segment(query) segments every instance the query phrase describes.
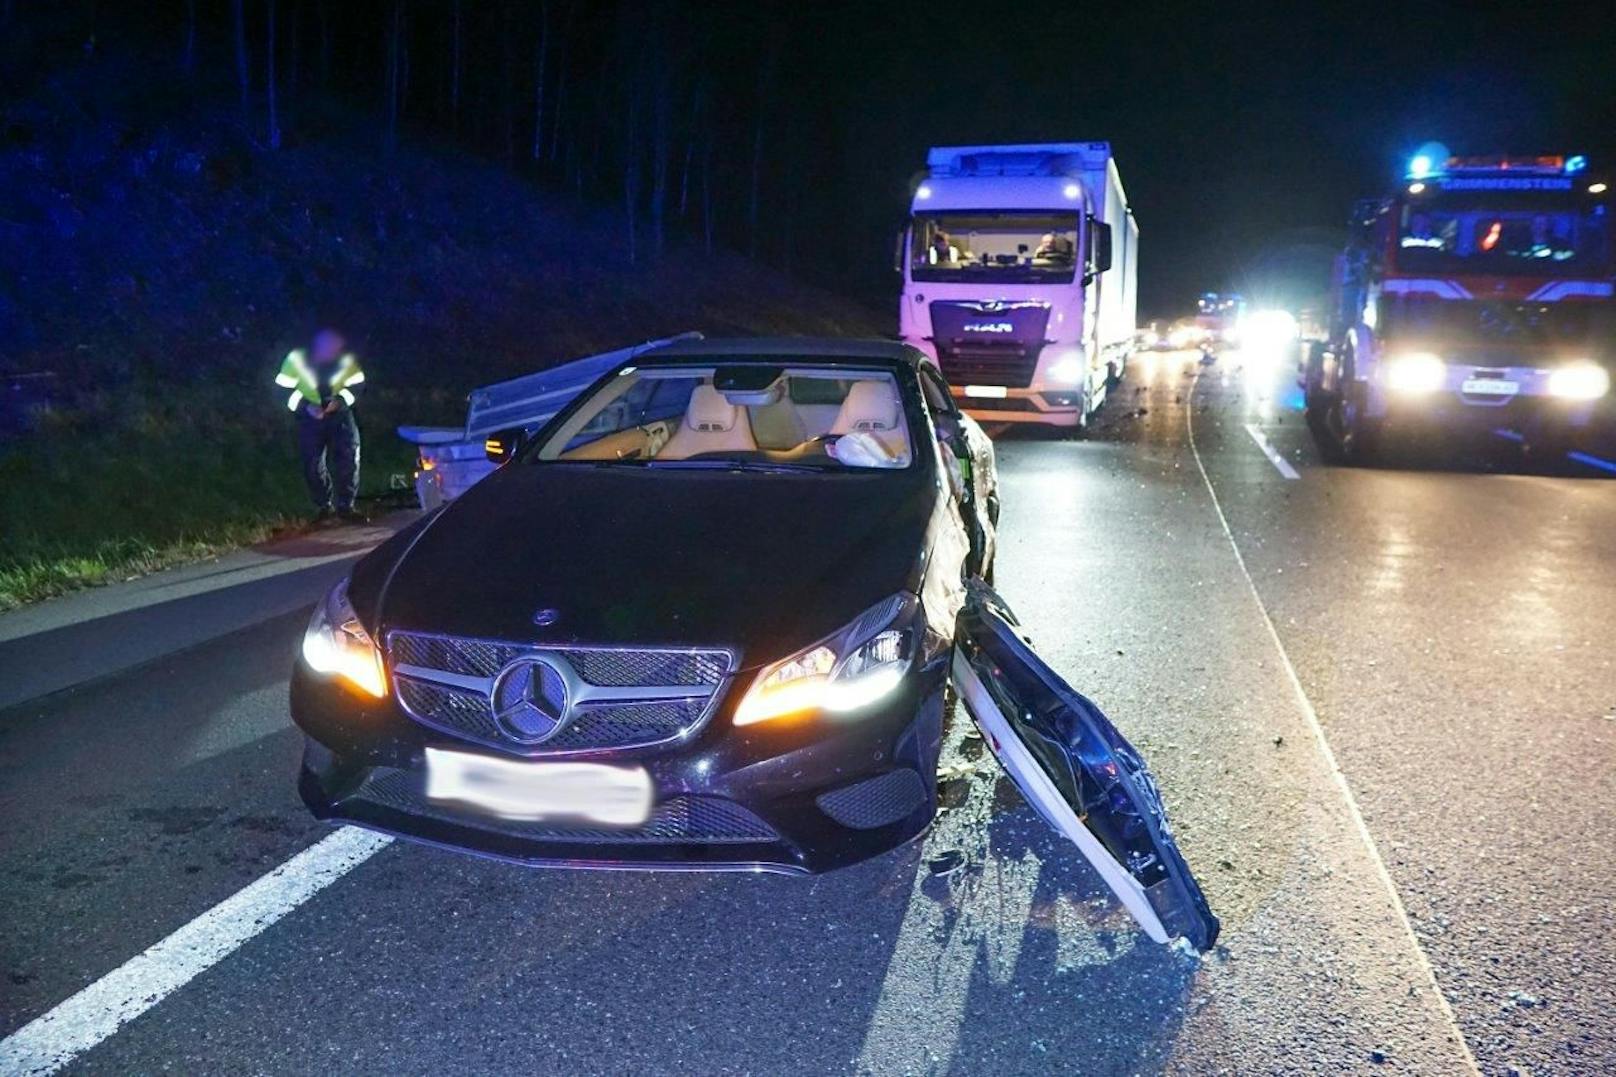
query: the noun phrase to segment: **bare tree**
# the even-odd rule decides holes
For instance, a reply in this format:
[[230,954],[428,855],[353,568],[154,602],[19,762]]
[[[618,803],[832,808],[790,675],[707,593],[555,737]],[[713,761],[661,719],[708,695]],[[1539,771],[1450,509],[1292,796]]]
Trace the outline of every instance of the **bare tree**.
[[279,150],[281,142],[281,133],[277,108],[276,68],[275,62],[276,40],[276,0],[266,0],[266,81],[268,120],[268,145],[271,150]]
[[704,77],[699,79],[692,93],[692,101],[686,136],[681,170],[678,213],[681,220],[686,218],[688,210],[691,174],[696,146],[701,136],[704,100],[706,93],[706,81]]
[[457,134],[459,130],[462,76],[462,7],[461,0],[455,0],[452,10],[451,45],[450,102],[452,130]]
[[650,204],[653,250],[659,256],[665,248],[665,211],[669,167],[672,150],[671,117],[672,79],[671,45],[668,26],[660,17],[652,24],[645,50],[647,54],[645,64],[652,117],[651,136],[649,142],[651,181]]
[[552,128],[548,156],[551,162],[555,162],[559,157],[564,111],[567,100],[569,47],[577,9],[576,3],[569,3],[557,51],[557,83],[555,104],[551,121]]
[[249,105],[249,69],[246,40],[244,0],[232,0],[235,55],[241,106],[244,120],[250,120]]
[[628,89],[629,97],[624,126],[623,179],[623,193],[626,213],[627,235],[627,260],[630,265],[637,263],[637,217],[640,175],[639,156],[637,151],[638,131],[639,92],[636,81],[631,79]]
[[388,43],[386,79],[387,110],[386,141],[390,150],[396,147],[400,106],[400,93],[403,43],[403,12],[404,0],[394,0]]
[[753,133],[752,159],[747,208],[748,248],[750,256],[755,258],[759,255],[760,233],[759,224],[760,196],[765,130],[770,98],[778,57],[778,38],[771,33],[769,41],[765,47],[759,65]]
[[502,6],[503,27],[502,40],[502,65],[503,87],[502,102],[504,155],[507,162],[514,162],[516,157],[515,112],[515,62],[512,5],[511,0],[507,0]]
[[302,3],[298,0],[294,0],[291,7],[290,18],[289,52],[286,88],[288,99],[295,98],[300,84],[300,58],[301,22]]
[[196,20],[196,0],[187,0],[186,9],[186,25],[182,58],[182,71],[188,78],[194,74],[195,66]]
[[540,6],[540,20],[534,91],[534,120],[531,156],[532,161],[540,161],[543,152],[544,98],[547,54],[549,46],[549,4],[543,1]]
[[328,0],[320,0],[318,8],[318,16],[320,43],[319,72],[320,86],[323,91],[329,88],[331,49],[331,38]]
[[702,207],[704,251],[710,258],[714,252],[714,222],[712,202],[712,162],[714,139],[714,125],[709,123],[703,143],[702,178]]

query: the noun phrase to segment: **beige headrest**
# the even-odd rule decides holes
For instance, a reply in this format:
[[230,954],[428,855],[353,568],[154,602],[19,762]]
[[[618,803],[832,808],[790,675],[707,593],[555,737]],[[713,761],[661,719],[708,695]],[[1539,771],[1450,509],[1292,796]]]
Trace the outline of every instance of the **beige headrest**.
[[685,425],[694,431],[713,432],[728,432],[735,426],[738,408],[730,403],[711,385],[703,384],[694,388],[685,417]]
[[889,380],[857,380],[851,387],[833,427],[833,432],[844,433],[855,431],[891,431],[899,428],[901,421],[901,405],[894,385]]

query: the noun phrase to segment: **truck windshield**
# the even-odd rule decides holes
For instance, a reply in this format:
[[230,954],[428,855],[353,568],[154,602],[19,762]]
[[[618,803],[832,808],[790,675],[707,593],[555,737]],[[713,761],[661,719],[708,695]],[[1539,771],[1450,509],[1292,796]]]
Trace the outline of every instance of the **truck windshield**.
[[1403,204],[1395,263],[1402,272],[1523,276],[1597,276],[1608,272],[1610,261],[1607,208],[1603,205],[1582,204],[1571,194],[1476,192],[1463,194],[1439,193]]
[[916,215],[912,220],[910,260],[911,278],[916,281],[1052,282],[1067,283],[1075,278],[1078,253],[1078,218],[1076,214],[971,212]]

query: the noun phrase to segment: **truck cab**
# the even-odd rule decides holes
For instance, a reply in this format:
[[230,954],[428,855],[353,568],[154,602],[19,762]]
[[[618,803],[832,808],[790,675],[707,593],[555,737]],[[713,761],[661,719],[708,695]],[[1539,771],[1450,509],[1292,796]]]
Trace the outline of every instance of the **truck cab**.
[[938,362],[963,407],[979,420],[1034,423],[1081,429],[1120,375],[1134,345],[1137,228],[1129,212],[1108,142],[1025,145],[941,147],[929,151],[925,176],[914,190],[910,216],[898,243],[897,266],[903,279],[899,316],[900,337]]
[[1583,156],[1450,157],[1443,152],[1416,156],[1400,188],[1388,197],[1358,203],[1351,222],[1352,240],[1335,263],[1330,334],[1307,356],[1302,375],[1309,420],[1327,454],[1348,462],[1372,460],[1387,428],[1420,426],[1445,432],[1500,432],[1546,458],[1559,456],[1612,417],[1610,389],[1616,362],[1616,322],[1607,180],[1589,172]]

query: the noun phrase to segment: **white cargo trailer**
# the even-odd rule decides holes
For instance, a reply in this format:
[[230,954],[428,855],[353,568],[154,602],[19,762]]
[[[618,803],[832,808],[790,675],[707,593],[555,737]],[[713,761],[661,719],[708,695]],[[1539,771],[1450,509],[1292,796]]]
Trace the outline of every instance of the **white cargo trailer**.
[[898,328],[902,339],[934,357],[970,413],[983,420],[1082,427],[1121,375],[1135,342],[1138,232],[1108,142],[937,147],[928,153],[926,174],[914,191],[910,218],[901,239],[898,262],[904,279]]

